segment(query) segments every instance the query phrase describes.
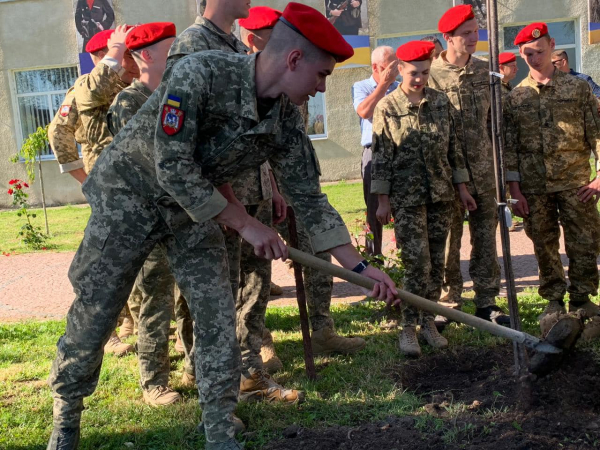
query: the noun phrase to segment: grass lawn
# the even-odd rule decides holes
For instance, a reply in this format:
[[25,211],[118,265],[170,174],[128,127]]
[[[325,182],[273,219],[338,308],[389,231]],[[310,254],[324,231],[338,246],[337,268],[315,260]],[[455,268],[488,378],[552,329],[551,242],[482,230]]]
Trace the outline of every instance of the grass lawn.
[[[83,232],[90,215],[90,207],[83,205],[48,208],[48,216],[51,238],[48,242],[47,249],[53,251],[76,251],[83,236]],[[359,232],[363,228],[357,225],[357,221],[362,222],[365,218],[365,209],[362,191],[362,183],[350,183],[340,182],[340,183],[323,186],[323,190],[328,196],[331,202],[342,215],[352,233]],[[0,253],[27,253],[32,251],[20,243],[18,232],[24,220],[13,211],[0,211]],[[37,216],[34,220],[34,225],[46,230],[42,209],[32,209]]]
[[[293,424],[310,428],[334,425],[351,425],[383,419],[388,416],[427,415],[422,408],[425,401],[402,388],[398,376],[405,360],[397,349],[398,330],[381,330],[378,321],[380,306],[376,304],[364,304],[357,306],[333,306],[333,315],[340,333],[361,336],[368,340],[367,348],[355,356],[318,357],[316,361],[319,379],[315,382],[308,381],[304,373],[298,313],[295,308],[268,308],[267,325],[273,332],[277,352],[284,363],[284,369],[274,376],[286,386],[305,390],[308,400],[302,405],[289,407],[263,404],[239,404],[237,412],[249,429],[247,449],[260,449],[269,441],[280,436],[285,428]],[[196,391],[182,390],[178,384],[182,368],[182,358],[171,349],[171,385],[184,394],[185,402],[163,409],[156,409],[143,404],[138,383],[137,363],[134,354],[120,359],[108,354],[105,358],[97,391],[85,401],[87,409],[83,414],[81,449],[202,449],[204,440],[193,431],[200,418]],[[56,348],[56,341],[66,327],[63,321],[0,324],[0,449],[43,449],[51,430],[52,402],[49,389],[45,383]],[[465,345],[475,347],[505,345],[503,340],[464,326],[451,324],[445,332],[452,347]],[[524,330],[534,334],[539,333],[536,318],[542,309],[540,298],[530,293],[521,297]],[[467,304],[466,310],[473,313],[474,305]],[[423,347],[425,354],[433,353],[428,347]]]

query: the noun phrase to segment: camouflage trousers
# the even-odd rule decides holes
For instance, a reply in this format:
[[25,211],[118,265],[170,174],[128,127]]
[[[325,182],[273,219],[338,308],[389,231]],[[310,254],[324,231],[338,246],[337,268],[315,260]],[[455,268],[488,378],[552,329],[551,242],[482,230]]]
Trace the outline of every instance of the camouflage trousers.
[[[246,375],[255,373],[263,368],[260,353],[267,305],[270,297],[271,267],[271,261],[256,256],[253,246],[242,240],[238,233],[233,230],[228,230],[224,232],[229,262],[231,290],[236,301],[236,332],[242,356],[242,369]],[[268,226],[272,226],[272,200],[263,200],[257,205],[245,206],[248,214]]]
[[[140,374],[140,382],[143,389],[151,389],[156,386],[167,385],[170,371],[170,363],[168,355],[168,342],[171,317],[174,309],[178,330],[185,348],[192,348],[193,340],[192,323],[187,303],[177,287],[174,277],[168,264],[164,248],[159,244],[152,251],[138,275],[133,289],[128,300],[128,305],[135,323],[138,329],[138,339],[136,345]],[[194,374],[193,358],[186,354],[184,370],[190,374]]]
[[[535,254],[539,266],[540,296],[549,301],[562,301],[567,290],[571,301],[580,302],[587,301],[590,295],[597,295],[599,279],[597,264],[597,257],[600,251],[600,218],[594,201],[583,203],[576,196],[578,188],[550,194],[524,194],[529,206],[530,214],[524,221],[524,228],[527,235],[533,242]],[[560,224],[564,232],[565,249],[569,262],[568,276],[570,284],[567,289],[567,282],[559,252]]]
[[[153,250],[144,264],[138,275],[132,292],[128,300],[129,307],[138,329],[138,339],[136,345],[140,374],[140,383],[143,389],[151,389],[157,386],[163,386],[168,384],[170,368],[169,352],[168,347],[171,317],[175,305],[175,317],[179,328],[187,328],[192,329],[191,319],[185,298],[180,293],[168,263],[164,247],[159,243]],[[184,370],[190,374],[194,374],[193,358],[186,357]],[[181,333],[183,344],[191,349],[193,342],[193,335]]]
[[[443,280],[444,268],[444,256],[447,237],[451,222],[451,210],[454,202],[439,202],[416,206],[399,208],[394,210],[394,229],[397,246],[401,251],[401,259],[405,268],[405,278],[404,289],[409,292],[435,302],[440,298]],[[433,319],[434,315],[424,311],[420,311],[410,306],[403,306],[403,324],[413,324],[417,322]]]
[[177,328],[178,333],[184,348],[184,372],[185,372],[195,377],[195,350],[194,339],[193,322],[188,304],[180,290],[176,284],[175,289],[175,300],[174,311]]
[[[52,365],[49,381],[54,397],[54,422],[57,427],[78,427],[85,397],[91,395],[97,386],[103,357],[103,348],[116,324],[120,311],[124,307],[137,275],[152,250],[159,241],[164,244],[168,260],[183,295],[188,300],[196,335],[196,359],[200,375],[199,398],[207,440],[211,442],[223,442],[233,437],[234,429],[231,416],[236,407],[240,380],[240,354],[235,332],[235,307],[228,275],[229,271],[226,250],[221,231],[214,223],[178,225],[176,237],[150,205],[143,207],[145,199],[127,192],[132,198],[126,200],[137,207],[127,212],[128,224],[113,220],[121,210],[115,212],[92,205],[92,213],[82,242],[70,267],[69,275],[76,297],[68,313],[66,331],[57,344],[57,356]],[[153,228],[148,237],[135,232],[141,228],[135,224],[143,224],[144,229]]]
[[[468,219],[470,234],[471,251],[469,268],[469,272],[474,285],[476,307],[481,308],[496,304],[496,297],[499,293],[501,276],[496,247],[496,232],[498,224],[498,212],[496,203],[495,190],[473,195],[477,205],[477,209],[469,213]],[[446,253],[445,279],[444,286],[462,293],[463,281],[460,268],[460,251],[463,232],[464,210],[457,196],[451,214],[452,220]]]
[[[333,328],[334,323],[331,317],[330,309],[333,286],[333,278],[329,275],[317,270],[307,267],[302,268],[304,286],[306,297],[309,319],[313,332],[328,327]],[[298,245],[300,250],[307,253],[312,254],[325,261],[331,263],[331,254],[328,252],[314,253],[308,233],[297,223]],[[285,221],[275,227],[284,240],[289,243],[290,241],[289,237],[288,220]]]

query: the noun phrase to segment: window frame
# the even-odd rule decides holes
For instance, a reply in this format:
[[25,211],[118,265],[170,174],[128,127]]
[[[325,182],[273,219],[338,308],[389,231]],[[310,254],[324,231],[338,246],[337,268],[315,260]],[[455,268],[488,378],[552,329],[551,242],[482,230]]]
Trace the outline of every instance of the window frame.
[[[14,69],[10,69],[9,85],[11,96],[11,100],[14,112],[13,116],[14,118],[15,134],[18,152],[26,138],[23,136],[22,123],[18,99],[22,97],[26,97],[39,96],[43,95],[47,96],[49,106],[53,109],[52,99],[52,95],[56,95],[61,94],[65,95],[68,90],[48,91],[36,93],[17,94],[16,78],[17,72],[22,72],[40,70],[46,70],[68,68],[76,68],[78,78],[80,75],[80,68],[78,64],[68,63],[48,66],[38,66]],[[41,161],[57,160],[52,150],[49,155],[41,155]],[[56,111],[51,112],[51,118],[54,118]],[[21,157],[20,161],[24,161]]]

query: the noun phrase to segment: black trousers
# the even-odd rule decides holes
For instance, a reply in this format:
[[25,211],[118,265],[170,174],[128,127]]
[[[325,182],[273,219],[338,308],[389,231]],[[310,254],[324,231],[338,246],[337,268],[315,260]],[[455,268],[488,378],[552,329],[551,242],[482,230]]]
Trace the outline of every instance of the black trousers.
[[377,219],[376,214],[378,207],[378,194],[371,194],[371,163],[372,155],[370,146],[363,149],[362,165],[363,187],[364,200],[367,208],[367,223],[369,230],[366,237],[366,246],[368,254],[374,256],[382,254],[382,233],[383,227]]

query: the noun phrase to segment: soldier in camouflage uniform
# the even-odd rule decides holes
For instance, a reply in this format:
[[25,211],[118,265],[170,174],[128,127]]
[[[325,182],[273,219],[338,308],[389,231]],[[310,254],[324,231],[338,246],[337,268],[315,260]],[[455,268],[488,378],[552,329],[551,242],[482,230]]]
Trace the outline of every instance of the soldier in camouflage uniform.
[[[164,249],[158,244],[152,251],[138,275],[129,302],[133,305],[139,297],[138,336],[136,347],[139,364],[140,378],[144,401],[152,406],[166,406],[181,400],[181,396],[168,386],[170,367],[169,350],[168,346],[170,322],[174,304],[175,280],[169,268]],[[175,24],[169,23],[150,23],[137,26],[128,34],[126,44],[139,68],[140,76],[127,87],[117,94],[107,113],[107,122],[109,130],[114,136],[125,126],[143,105],[158,86],[164,73],[168,51],[176,36]]]
[[[230,278],[237,311],[237,333],[241,348],[242,362],[241,398],[245,399],[290,402],[294,403],[302,399],[302,392],[286,389],[277,383],[263,370],[261,352],[265,313],[270,294],[271,262],[257,257],[250,251],[246,251],[240,278],[241,253],[241,239],[237,230],[229,229],[224,232],[229,258]],[[249,49],[232,34],[228,32],[236,19],[248,14],[247,3],[242,0],[232,0],[228,2],[209,1],[203,17],[198,17],[193,25],[187,29],[177,38],[170,51],[169,60],[193,53],[208,50],[218,50],[246,54]],[[254,168],[233,179],[223,188],[244,205],[249,214],[268,226],[273,224],[273,186],[268,164],[264,164],[258,169]],[[281,197],[277,194],[280,218],[285,218],[285,207],[281,207]],[[211,21],[221,17],[227,17],[218,23]]]
[[[220,224],[235,229],[254,246],[256,254],[270,259],[286,257],[286,248],[275,232],[248,215],[245,209],[228,200],[215,188],[268,160],[284,192],[309,234],[314,251],[329,250],[344,267],[363,267],[342,220],[320,191],[315,152],[302,127],[302,119],[290,102],[300,104],[317,91],[324,92],[326,76],[332,72],[336,62],[352,56],[352,49],[321,14],[309,7],[291,2],[274,32],[278,43],[254,57],[221,52],[199,52],[178,61],[167,74],[162,84],[102,154],[82,188],[93,210],[84,237],[69,271],[77,296],[68,314],[65,334],[59,339],[57,356],[49,376],[54,398],[54,427],[48,449],[72,449],[77,447],[83,399],[95,390],[102,362],[102,344],[106,342],[144,261],[158,241],[164,244],[178,284],[190,306],[195,323],[199,393],[208,450],[237,449],[232,418],[240,386],[240,352],[235,333],[235,307],[228,275],[227,255]],[[370,295],[394,305],[396,290],[391,278],[371,266],[361,272],[377,282]],[[280,63],[283,59],[293,61],[294,71]]]
[[[594,95],[586,82],[555,69],[550,59],[555,45],[545,23],[534,23],[524,28],[517,36],[514,42],[530,69],[529,75],[509,93],[505,113],[506,157],[507,178],[512,198],[518,201],[512,210],[524,219],[525,232],[533,242],[539,269],[539,295],[550,302],[542,315],[559,311],[564,312],[564,295],[569,292],[569,310],[585,309],[589,316],[596,316],[600,310],[588,297],[597,294],[599,278],[597,266],[597,257],[600,250],[600,221],[594,198],[600,194],[600,178],[590,182],[591,172],[589,160],[591,152],[597,153],[600,143],[600,120]],[[568,288],[559,252],[560,224],[563,228],[566,253],[569,259],[569,282]]]
[[[426,87],[435,45],[431,42],[412,41],[398,48],[396,54],[400,62],[399,69],[403,80],[401,86],[378,103],[374,111],[373,128],[373,166],[371,192],[378,194],[379,206],[377,212],[378,220],[384,225],[390,222],[390,217],[393,213],[396,240],[406,272],[404,287],[407,291],[435,302],[439,301],[443,279],[445,245],[450,224],[450,213],[455,196],[453,184],[456,185],[462,204],[473,212],[476,206],[465,185],[469,180],[460,144],[456,137],[451,103],[444,93]],[[421,335],[433,348],[446,348],[449,342],[436,330],[433,315],[408,306],[403,310],[402,331],[400,337],[400,349],[406,356],[421,356],[421,350],[417,340],[415,326],[421,324]]]
[[[83,168],[83,162],[79,155],[77,144],[85,145],[85,140],[82,135],[81,121],[80,121],[74,94],[74,87],[71,87],[67,92],[61,105],[50,125],[48,131],[48,137],[50,145],[59,164],[60,173],[68,173],[80,183],[85,180],[86,174]],[[76,80],[75,84],[85,83],[84,78],[88,76],[86,74]]]
[[[510,323],[509,319],[495,303],[500,287],[500,268],[498,263],[496,247],[496,234],[498,219],[495,191],[495,176],[491,141],[488,130],[488,116],[490,112],[489,70],[488,63],[473,56],[478,40],[478,25],[470,5],[459,5],[447,11],[440,20],[438,26],[448,44],[448,48],[432,64],[428,86],[446,93],[455,109],[455,123],[470,179],[469,191],[477,203],[477,209],[469,213],[469,224],[472,248],[469,271],[474,284],[476,311],[475,316],[505,325]],[[463,286],[460,264],[460,250],[463,231],[464,209],[458,199],[454,203],[445,270],[445,284],[449,291],[442,301],[460,303]]]
[[[256,259],[253,249],[249,244],[242,242],[240,251],[241,257],[240,289],[237,297],[238,321],[238,335],[242,348],[243,363],[245,347],[252,349],[246,365],[251,373],[261,370],[263,366],[269,373],[281,369],[282,364],[275,352],[270,331],[263,326],[268,298],[266,291],[266,279],[259,275],[264,262]],[[347,338],[336,335],[330,315],[331,292],[333,285],[333,277],[309,268],[304,268],[307,301],[313,333],[312,338],[313,350],[315,354],[326,354],[334,352],[353,353],[363,348],[366,344],[362,338]],[[259,6],[250,9],[249,17],[239,21],[241,38],[252,54],[263,50],[269,41],[273,27],[282,13],[269,7]],[[282,221],[285,217],[286,204],[279,193],[273,173],[269,169],[268,174],[272,191],[276,228],[289,243],[287,223]],[[304,252],[312,253],[306,232],[300,229],[299,234],[300,247]],[[317,256],[331,263],[330,253],[324,252]],[[248,194],[240,189],[239,193],[238,198],[246,198]],[[271,221],[270,216],[261,222],[269,225]],[[262,269],[262,273],[265,278],[268,272]],[[238,193],[234,183],[234,194]],[[248,185],[248,176],[244,183]],[[256,362],[260,358],[262,363]]]
[[506,102],[506,98],[508,94],[512,89],[512,85],[509,83],[516,77],[518,70],[516,58],[515,54],[511,52],[504,52],[499,54],[499,68],[500,72],[504,77],[501,84],[503,97],[503,102]]
[[[88,44],[86,48],[90,55],[95,66],[103,66],[95,68],[91,73],[79,77],[74,86],[69,91],[51,124],[48,133],[50,144],[59,162],[61,172],[68,172],[82,184],[90,168],[88,160],[88,166],[84,168],[86,160],[86,155],[91,155],[93,145],[85,132],[92,127],[96,127],[96,121],[90,121],[88,112],[85,128],[77,104],[77,97],[86,102],[84,109],[89,105],[89,99],[95,94],[90,91],[108,84],[108,80],[100,75],[105,66],[104,58],[108,52],[107,43],[114,30],[108,30],[96,35]],[[105,348],[105,352],[121,356],[133,351],[133,346],[122,342],[114,331]],[[79,157],[76,142],[81,143],[81,150],[84,157],[83,162]],[[124,319],[128,316],[128,309],[124,308],[122,315]],[[112,80],[120,86],[124,85],[122,80]]]

